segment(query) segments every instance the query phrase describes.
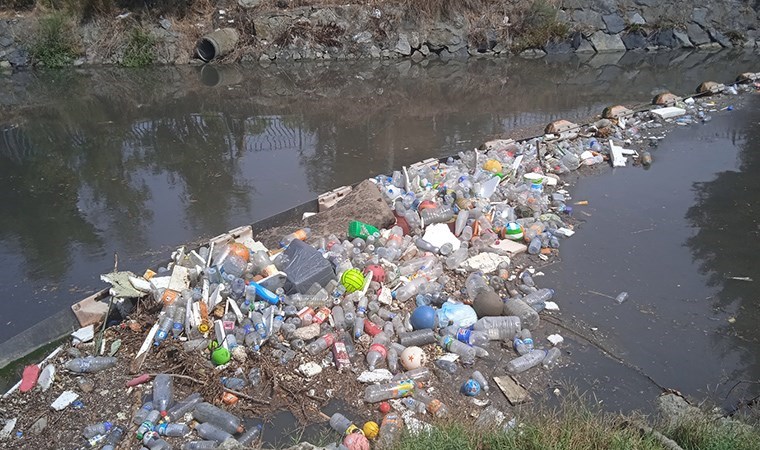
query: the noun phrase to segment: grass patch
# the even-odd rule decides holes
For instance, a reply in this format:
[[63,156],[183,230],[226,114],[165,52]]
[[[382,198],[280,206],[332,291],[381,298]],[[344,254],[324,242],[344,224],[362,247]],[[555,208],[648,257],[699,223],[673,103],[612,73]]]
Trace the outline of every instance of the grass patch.
[[534,0],[527,9],[518,17],[518,21],[515,24],[515,33],[516,37],[513,43],[513,50],[518,52],[530,48],[541,48],[549,42],[566,38],[570,30],[567,24],[560,22],[557,18],[558,10],[554,4],[547,0]]
[[73,24],[71,18],[61,13],[56,12],[40,18],[38,22],[36,31],[31,48],[31,54],[34,60],[50,68],[60,68],[69,65],[78,54],[76,41]]
[[757,450],[760,446],[760,430],[742,423],[716,420],[710,418],[706,416],[689,418],[666,430],[665,434],[686,450]]
[[434,426],[431,432],[418,435],[404,434],[396,447],[399,450],[537,450],[546,449],[561,450],[604,449],[621,449],[659,450],[663,448],[656,439],[650,436],[642,436],[638,429],[624,426],[625,417],[590,410],[580,399],[569,399],[564,401],[562,406],[552,411],[524,411],[524,417],[518,412],[518,426],[513,430],[493,429],[482,430],[465,423],[440,423]]
[[153,64],[156,56],[155,51],[155,47],[156,41],[154,37],[141,28],[137,27],[132,29],[128,37],[127,44],[121,64],[122,66],[131,68],[146,67]]

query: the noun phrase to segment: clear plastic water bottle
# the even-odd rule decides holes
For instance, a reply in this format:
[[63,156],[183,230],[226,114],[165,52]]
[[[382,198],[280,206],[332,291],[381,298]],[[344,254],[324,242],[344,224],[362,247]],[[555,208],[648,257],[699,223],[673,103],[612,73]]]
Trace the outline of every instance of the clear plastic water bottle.
[[65,364],[64,368],[72,372],[79,373],[95,373],[115,366],[118,360],[114,357],[92,356],[87,356],[89,357],[76,358],[69,361]]
[[346,318],[343,309],[340,305],[335,305],[332,309],[331,313],[335,327],[336,329],[341,330],[345,329],[345,324]]
[[474,330],[464,327],[457,327],[456,325],[452,325],[441,330],[446,335],[455,336],[459,341],[472,346],[476,346],[481,347],[487,345],[491,340],[489,335],[486,331]]
[[455,337],[447,335],[441,337],[439,341],[440,346],[445,350],[460,355],[462,364],[468,365],[474,363],[475,357],[475,352],[474,348],[457,340]]
[[421,346],[434,343],[437,341],[437,337],[434,331],[427,328],[404,333],[399,335],[400,344],[406,347],[413,346]]
[[436,399],[422,390],[417,390],[414,395],[414,398],[426,405],[426,410],[435,417],[440,418],[444,418],[449,415],[449,411],[445,404],[443,404],[440,400]]
[[508,316],[515,316],[520,318],[520,321],[523,327],[531,330],[537,328],[540,321],[539,314],[521,299],[517,298],[510,298],[505,301],[504,308],[504,314]]
[[146,418],[150,411],[154,409],[152,401],[148,401],[143,404],[140,409],[135,412],[132,422],[136,425],[140,425]]
[[189,412],[194,409],[195,406],[203,400],[201,394],[196,392],[190,395],[184,399],[174,404],[167,412],[167,419],[172,422],[178,421],[180,419]]
[[411,380],[419,383],[424,382],[428,380],[432,377],[432,372],[426,367],[420,367],[415,369],[400,373],[396,375],[392,378],[392,381],[396,381]]
[[536,255],[540,253],[542,248],[542,243],[540,238],[536,237],[534,237],[530,242],[528,248],[528,253],[532,255]]
[[553,367],[557,363],[561,353],[560,348],[554,347],[547,351],[545,356],[542,361],[543,367],[547,369]]
[[369,403],[374,403],[390,399],[401,398],[410,395],[414,392],[416,385],[413,380],[404,380],[382,384],[370,385],[365,388],[364,402]]
[[237,438],[238,443],[242,444],[244,446],[250,446],[260,438],[262,430],[262,425],[258,424],[248,429],[244,434]]
[[180,437],[185,436],[190,433],[190,429],[187,425],[178,423],[163,423],[158,425],[155,430],[159,435],[173,437]]
[[232,438],[232,434],[231,434],[210,422],[203,422],[196,426],[195,430],[198,435],[205,440],[217,441],[217,443],[221,443],[227,439]]
[[419,413],[425,412],[426,408],[425,404],[421,402],[413,397],[406,397],[401,400],[403,405],[412,411]]
[[153,384],[153,402],[154,408],[160,412],[161,417],[166,417],[168,408],[172,405],[173,400],[173,379],[170,375],[164,374],[158,374],[155,378]]
[[124,434],[124,429],[119,426],[114,426],[106,436],[103,447],[102,446],[101,450],[114,450],[116,446],[121,440]]
[[506,366],[506,370],[510,373],[515,374],[523,372],[541,363],[546,355],[548,353],[544,350],[534,350],[526,354],[518,357],[510,361]]
[[326,333],[306,346],[306,350],[310,355],[315,356],[327,350],[332,346],[336,339],[336,335],[333,333]]
[[392,347],[387,350],[387,363],[388,369],[392,374],[396,374],[399,369],[399,355],[395,348]]
[[532,306],[539,303],[544,303],[549,300],[554,296],[555,292],[553,289],[543,288],[536,291],[530,293],[521,299],[528,305]]
[[150,450],[173,450],[170,444],[161,438],[158,434],[154,432],[149,432],[151,433],[145,435],[142,441],[144,446]]
[[229,434],[233,434],[243,432],[244,430],[241,419],[234,415],[211,404],[204,402],[197,404],[192,414],[195,419],[200,422],[206,422],[214,424]]
[[217,441],[213,440],[204,440],[202,441],[191,441],[186,443],[182,445],[182,450],[215,450],[218,446]]
[[186,309],[184,306],[178,305],[175,311],[173,318],[173,323],[171,332],[174,338],[179,338],[184,329],[184,325],[186,316]]
[[373,371],[377,365],[386,359],[387,351],[387,347],[389,343],[389,337],[383,333],[378,333],[373,339],[366,356],[366,361],[369,367],[370,371]]
[[174,320],[172,316],[167,314],[165,314],[159,318],[159,326],[157,331],[154,337],[154,346],[158,346],[169,336],[174,325]]
[[476,370],[475,370],[472,375],[472,379],[473,379],[479,383],[483,391],[488,392],[489,390],[489,384],[487,380],[480,371]]
[[423,226],[426,227],[431,224],[448,222],[450,220],[454,217],[454,213],[450,206],[444,205],[440,205],[434,208],[428,208],[421,211],[419,213]]
[[520,332],[522,325],[520,318],[515,316],[488,316],[480,319],[474,324],[473,329],[477,331],[483,331],[487,333],[490,340],[504,340],[502,341],[512,340],[515,335]]
[[236,377],[222,377],[221,379],[222,385],[226,388],[236,390],[244,389],[247,383],[246,383],[245,379]]
[[96,436],[102,435],[106,435],[112,428],[112,423],[107,421],[86,426],[82,432],[82,434],[86,439],[90,439]]

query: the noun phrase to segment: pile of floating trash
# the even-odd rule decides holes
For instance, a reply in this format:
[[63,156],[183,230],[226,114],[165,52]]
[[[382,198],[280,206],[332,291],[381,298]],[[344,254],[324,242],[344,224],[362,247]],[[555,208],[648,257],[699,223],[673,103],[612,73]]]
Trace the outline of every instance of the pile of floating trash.
[[[321,197],[322,211],[303,220],[308,226],[291,227],[287,234],[270,229],[256,237],[248,226],[217,237],[197,249],[179,248],[168,265],[144,273],[114,272],[102,277],[112,284],[109,309],[125,316],[119,323],[81,328],[67,352],[60,348],[41,363],[27,367],[21,382],[2,398],[21,413],[29,402],[37,402],[40,414],[6,421],[0,439],[22,448],[49,431],[66,411],[86,411],[87,427],[68,431],[63,446],[112,448],[129,439],[127,447],[200,449],[248,447],[260,441],[261,425],[249,425],[244,418],[281,408],[291,409],[304,421],[326,421],[318,408],[338,398],[356,419],[382,413],[380,424],[370,420],[360,428],[340,412],[328,418],[348,449],[389,448],[405,426],[412,431],[424,430],[431,418],[447,417],[467,396],[479,411],[476,425],[509,429],[515,425],[497,405],[494,384],[511,404],[521,403],[530,395],[515,375],[558,364],[563,337],[555,333],[534,341],[543,314],[558,310],[554,290],[537,286],[538,266],[556,255],[563,241],[574,234],[573,210],[585,204],[573,201],[559,175],[605,162],[623,167],[631,156],[636,164],[651,165],[650,146],[663,124],[705,122],[717,110],[710,97],[680,99],[668,93],[654,99],[664,107],[638,112],[619,106],[605,109],[602,119],[583,127],[563,120],[548,125],[545,135],[524,141],[496,140],[442,161],[428,160]],[[730,95],[757,87],[714,85],[705,88]],[[31,399],[26,393],[33,390],[53,403]],[[97,405],[97,395],[110,405]]]

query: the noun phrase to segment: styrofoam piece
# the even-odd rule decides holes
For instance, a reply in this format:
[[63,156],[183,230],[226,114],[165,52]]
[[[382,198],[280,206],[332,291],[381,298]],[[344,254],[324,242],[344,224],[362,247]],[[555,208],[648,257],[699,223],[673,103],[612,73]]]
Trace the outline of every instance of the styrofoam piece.
[[623,167],[626,165],[627,159],[622,152],[623,148],[614,144],[612,140],[609,141],[610,147],[610,155],[612,159],[612,163],[613,167]]
[[84,343],[89,342],[94,338],[94,325],[91,324],[76,331],[70,334],[73,338],[77,341]]
[[558,334],[554,334],[547,336],[547,340],[554,346],[556,346],[561,343],[565,341],[564,340],[562,336]]
[[181,292],[189,287],[190,281],[190,269],[183,266],[174,265],[171,276],[169,282],[168,289],[170,289],[177,292]]
[[465,270],[472,271],[480,271],[485,274],[494,272],[503,261],[510,265],[510,258],[507,256],[503,256],[489,252],[484,252],[465,260],[462,266]]
[[438,223],[440,224],[431,224],[426,228],[422,239],[436,247],[440,247],[449,242],[452,246],[454,251],[458,250],[461,245],[461,241],[452,233],[448,225]]
[[565,237],[570,237],[574,235],[575,233],[574,231],[570,229],[565,227],[561,227],[556,230],[555,233],[561,235]]
[[376,383],[386,381],[390,381],[393,377],[392,373],[386,369],[376,369],[373,371],[363,371],[356,380],[362,383]]
[[681,116],[686,114],[686,110],[681,108],[675,107],[666,107],[664,108],[655,109],[651,110],[652,113],[664,119],[666,119]]
[[557,303],[552,301],[546,301],[545,304],[545,310],[550,311],[559,311],[559,307]]
[[50,406],[57,411],[61,411],[70,405],[73,401],[77,400],[79,396],[76,392],[70,391],[65,391],[60,394],[58,398]]
[[51,386],[54,380],[55,380],[56,368],[54,364],[49,364],[43,368],[38,379],[38,385],[43,392],[48,390]]
[[323,369],[320,365],[314,362],[308,362],[299,366],[298,369],[300,373],[308,378],[311,378],[321,373]]
[[0,432],[0,440],[9,438],[14,429],[17,422],[17,418],[12,418],[7,420],[6,421],[4,426]]

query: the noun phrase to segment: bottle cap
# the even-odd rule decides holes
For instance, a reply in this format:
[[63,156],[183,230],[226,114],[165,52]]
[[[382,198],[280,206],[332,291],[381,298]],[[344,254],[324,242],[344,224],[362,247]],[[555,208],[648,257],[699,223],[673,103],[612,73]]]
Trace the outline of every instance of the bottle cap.
[[217,366],[225,364],[230,361],[231,357],[230,351],[223,347],[219,347],[212,352],[211,357],[212,362]]

